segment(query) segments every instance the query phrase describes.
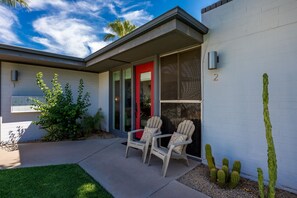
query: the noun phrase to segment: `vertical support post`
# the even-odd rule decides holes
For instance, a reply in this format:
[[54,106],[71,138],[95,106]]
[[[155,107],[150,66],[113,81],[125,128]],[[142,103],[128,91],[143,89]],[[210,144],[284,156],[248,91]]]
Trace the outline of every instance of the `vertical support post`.
[[159,62],[160,58],[158,54],[154,57],[154,105],[154,114],[158,116],[162,115],[161,114],[160,109],[160,60]]

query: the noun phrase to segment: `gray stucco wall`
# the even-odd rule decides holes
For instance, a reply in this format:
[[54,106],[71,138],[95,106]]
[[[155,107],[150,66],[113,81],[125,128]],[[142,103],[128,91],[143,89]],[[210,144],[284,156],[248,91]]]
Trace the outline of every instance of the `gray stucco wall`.
[[[234,160],[240,160],[242,164],[242,171],[245,176],[256,180],[258,167],[262,168],[267,180],[267,147],[262,112],[262,73],[268,73],[270,80],[269,90],[270,94],[270,101],[269,105],[278,164],[278,186],[297,192],[297,102],[297,61],[296,57],[297,49],[297,1],[289,0],[235,0],[202,15],[202,21],[211,31],[204,37],[205,42],[202,47],[203,71],[203,103],[202,144],[211,143],[216,163],[220,166],[223,157],[228,157],[232,164]],[[211,71],[207,69],[207,55],[208,51],[218,51],[220,58],[219,69]],[[216,73],[219,80],[214,80]],[[203,147],[203,158],[205,152]]]
[[[7,140],[10,131],[17,131],[18,126],[26,131],[19,141],[26,141],[38,139],[42,137],[44,133],[37,125],[32,124],[32,120],[36,120],[38,113],[11,113],[11,96],[42,96],[42,93],[36,84],[36,73],[41,71],[44,75],[44,79],[48,86],[52,86],[50,82],[56,72],[59,76],[59,83],[60,81],[63,87],[68,81],[72,88],[74,100],[76,100],[77,94],[77,88],[79,84],[79,80],[81,77],[84,81],[85,87],[84,91],[90,93],[90,100],[91,106],[88,108],[91,115],[95,114],[98,109],[98,93],[99,75],[94,73],[90,73],[67,70],[35,66],[13,63],[2,62],[1,71],[1,113],[2,117],[1,130],[1,140],[3,141]],[[14,84],[11,80],[11,70],[18,70],[19,74],[19,80]]]
[[102,130],[109,132],[109,72],[99,73],[99,88],[98,93],[99,91],[99,96],[98,105],[100,109],[101,109],[104,116],[104,119],[101,126]]

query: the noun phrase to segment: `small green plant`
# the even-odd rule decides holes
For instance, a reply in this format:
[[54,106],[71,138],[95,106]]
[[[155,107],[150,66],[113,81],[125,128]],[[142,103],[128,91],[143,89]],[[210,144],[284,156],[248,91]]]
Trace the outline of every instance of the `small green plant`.
[[81,124],[82,126],[82,133],[86,135],[92,133],[96,132],[101,130],[101,123],[104,118],[104,117],[100,108],[94,116],[87,114],[83,117]]
[[[268,167],[269,181],[268,188],[267,197],[272,198],[276,197],[275,196],[275,187],[277,179],[277,162],[276,155],[273,138],[272,133],[272,127],[270,119],[268,104],[269,104],[269,90],[268,92],[269,78],[268,76],[265,72],[263,75],[263,91],[262,95],[263,101],[263,113],[266,132],[266,139],[268,147],[267,149],[268,163]],[[263,198],[265,197],[263,178],[263,172],[261,168],[257,168],[258,176],[258,184],[260,197]]]
[[241,169],[241,165],[240,161],[234,161],[232,171],[236,171],[240,174]]
[[226,158],[225,157],[222,161],[222,164],[228,167],[229,167],[229,160]]
[[231,188],[235,188],[238,184],[240,180],[240,173],[236,171],[232,171],[230,178],[230,180],[229,187]]
[[217,181],[220,187],[223,187],[221,188],[225,187],[226,181],[226,176],[224,171],[222,170],[218,170],[217,175],[217,179],[218,177]]
[[217,180],[217,169],[216,168],[212,168],[210,171],[210,178],[211,182],[216,182]]
[[86,93],[83,95],[84,84],[82,79],[80,79],[78,90],[78,96],[75,104],[73,100],[72,91],[68,82],[65,86],[64,93],[61,85],[58,81],[58,75],[54,73],[54,76],[51,82],[52,86],[51,90],[46,84],[43,79],[43,74],[40,72],[36,74],[36,80],[37,84],[43,93],[44,95],[44,101],[33,98],[30,99],[33,101],[34,109],[40,111],[39,120],[34,122],[36,124],[40,126],[47,131],[47,135],[43,138],[47,141],[54,141],[71,138],[71,139],[75,139],[81,136],[80,131],[81,126],[79,121],[87,111],[87,107],[90,105],[89,100],[89,93]]
[[225,174],[225,180],[226,178],[225,182],[228,182],[229,174],[229,170],[228,166],[224,165],[223,165],[221,170],[223,170]]
[[[218,178],[218,184],[221,186],[225,186],[228,184],[229,187],[231,188],[235,188],[238,184],[240,180],[240,173],[241,165],[240,161],[234,161],[232,170],[231,174],[229,174],[229,170],[228,166],[224,165],[223,165],[221,170],[217,171],[223,171],[219,173],[221,178],[219,180],[219,175],[217,176]],[[223,160],[223,164],[227,164],[227,160],[225,157]],[[225,181],[222,180],[222,178],[225,178]],[[224,175],[224,176],[221,175],[225,174]],[[223,183],[224,182],[226,183]]]
[[231,174],[229,172],[229,161],[227,158],[223,158],[222,163],[222,169],[218,170],[217,169],[216,170],[214,157],[212,156],[212,152],[210,144],[206,144],[205,147],[206,157],[208,164],[210,172],[210,181],[213,182],[217,182],[220,187],[224,187],[228,185],[231,188],[235,188],[238,184],[240,180],[240,177],[241,165],[240,161],[234,161]]

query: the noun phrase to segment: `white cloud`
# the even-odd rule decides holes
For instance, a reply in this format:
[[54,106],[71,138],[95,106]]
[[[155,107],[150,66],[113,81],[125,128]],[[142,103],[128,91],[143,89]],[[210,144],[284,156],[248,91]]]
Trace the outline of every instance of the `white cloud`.
[[143,1],[143,2],[132,4],[134,5],[129,6],[125,6],[121,8],[121,10],[123,13],[134,8],[140,7],[144,8],[142,7],[148,7],[152,6],[151,2],[149,1]]
[[129,20],[130,21],[137,26],[143,25],[145,23],[153,19],[153,16],[148,13],[144,10],[135,10],[137,11],[133,11],[123,14],[122,16],[125,20]]
[[91,51],[91,53],[93,53],[104,47],[109,44],[109,42],[99,41],[95,42],[89,42],[88,45]]
[[66,1],[60,0],[31,0],[28,2],[30,9],[35,10],[41,10],[49,8],[47,7],[49,6],[56,7],[54,8],[66,9],[70,6],[69,5]]
[[[83,20],[72,18],[68,18],[64,16],[49,16],[40,18],[33,23],[34,30],[43,36],[41,37],[33,37],[32,40],[41,44],[45,46],[47,50],[52,52],[65,54],[73,56],[81,57],[85,57],[91,53],[95,49],[99,49],[99,47],[104,46],[105,42],[99,42],[99,39],[97,38],[95,30],[90,26]],[[94,46],[98,43],[98,47]]]
[[[108,21],[102,17],[106,11],[118,18],[128,20],[135,24],[136,26],[140,26],[153,18],[153,16],[146,12],[144,8],[151,5],[149,1],[142,2],[131,5],[131,2],[120,0],[79,0],[75,1],[55,0],[32,0],[28,3],[32,11],[38,10],[41,11],[46,10],[48,15],[42,17],[33,21],[33,29],[40,35],[35,35],[31,37],[31,40],[42,45],[46,48],[46,51],[65,54],[73,56],[84,57],[107,45],[109,43],[103,41],[97,36],[107,33],[113,33],[110,29],[106,28],[106,24],[114,20]],[[142,7],[142,10],[134,10],[138,7]]]
[[5,6],[0,6],[0,42],[10,44],[20,44],[21,42],[18,37],[13,30],[13,26],[16,24],[18,24],[18,19],[16,15],[10,10],[4,7]]
[[111,13],[112,14],[116,16],[117,18],[119,15],[116,10],[114,4],[110,3],[108,4],[107,5],[107,6],[109,9]]

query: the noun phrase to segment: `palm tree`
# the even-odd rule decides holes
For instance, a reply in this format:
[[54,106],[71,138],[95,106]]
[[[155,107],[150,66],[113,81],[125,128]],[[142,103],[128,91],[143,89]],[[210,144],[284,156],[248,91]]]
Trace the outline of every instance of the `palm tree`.
[[131,32],[137,28],[136,26],[129,21],[127,20],[122,21],[118,19],[113,22],[110,23],[106,26],[114,33],[107,33],[104,37],[104,41],[113,40],[117,37],[120,38]]
[[0,4],[5,4],[12,7],[16,7],[17,5],[18,4],[23,7],[29,8],[28,7],[28,5],[27,0],[0,0]]

